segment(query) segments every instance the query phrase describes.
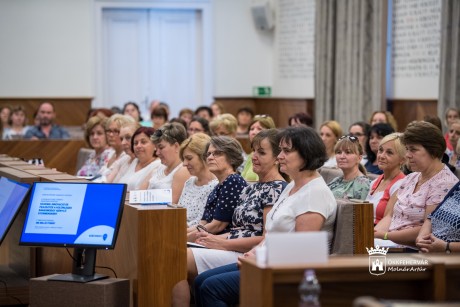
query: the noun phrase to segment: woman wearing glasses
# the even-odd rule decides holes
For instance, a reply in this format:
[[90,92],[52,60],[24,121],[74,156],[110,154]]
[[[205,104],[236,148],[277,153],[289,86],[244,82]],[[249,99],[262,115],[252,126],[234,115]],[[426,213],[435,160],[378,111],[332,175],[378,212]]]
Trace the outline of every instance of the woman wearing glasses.
[[117,183],[121,178],[128,170],[130,165],[136,157],[134,153],[131,149],[132,138],[135,132],[141,125],[137,122],[132,122],[134,123],[123,124],[120,130],[120,136],[122,147],[125,153],[125,155],[114,163],[111,171],[109,175],[107,175],[105,182],[113,182]]
[[[273,120],[270,116],[266,115],[256,115],[253,120],[249,127],[249,140],[251,143],[256,135],[260,132],[264,130],[276,128]],[[258,181],[258,175],[253,171],[252,156],[252,152],[247,156],[241,175],[246,181],[254,182]]]
[[370,185],[370,180],[366,175],[366,171],[360,162],[363,154],[363,150],[357,137],[347,135],[340,138],[334,148],[337,165],[343,172],[343,176],[340,176],[332,180],[328,185],[336,199],[358,199],[362,200],[366,199]]
[[366,200],[374,204],[374,224],[376,224],[383,218],[387,204],[390,198],[399,188],[405,175],[402,171],[402,167],[405,162],[405,155],[406,151],[404,146],[401,141],[402,133],[393,133],[384,137],[380,142],[377,157],[378,166],[384,173],[372,181],[370,186],[371,188],[367,197]]
[[208,135],[212,134],[210,132],[209,123],[206,119],[196,116],[194,116],[190,122],[187,129],[188,136],[191,136],[196,133],[204,133]]
[[[329,243],[331,239],[336,215],[337,205],[333,195],[322,178],[317,171],[327,159],[325,146],[317,132],[311,128],[305,127],[290,127],[280,133],[280,151],[278,158],[280,165],[280,171],[288,175],[292,180],[283,191],[275,204],[266,217],[266,233],[277,232],[317,231],[322,230],[327,232]],[[194,286],[195,292],[195,302],[197,306],[218,306],[222,304],[234,305],[239,303],[239,273],[236,263],[206,271],[196,277]],[[246,253],[242,257],[254,257],[254,249]]]
[[147,180],[152,171],[160,166],[160,162],[155,155],[155,146],[150,138],[154,134],[154,129],[150,127],[140,127],[133,133],[131,141],[131,150],[136,157],[131,163],[125,174],[120,178],[119,183],[126,183],[128,191],[141,189],[141,185]]
[[[206,147],[206,162],[209,169],[216,177],[220,183],[214,189],[208,197],[204,213],[199,224],[205,227],[205,231],[215,234],[220,234],[228,231],[232,220],[233,212],[238,202],[241,192],[247,185],[246,181],[236,172],[237,167],[242,164],[242,148],[240,144],[236,139],[224,136],[213,136]],[[196,240],[198,231],[199,230],[195,229],[187,234],[188,241],[192,242]]]
[[114,150],[114,154],[110,158],[108,161],[100,171],[101,179],[100,181],[105,181],[107,176],[109,175],[112,170],[114,163],[126,155],[124,151],[121,143],[120,134],[120,130],[123,125],[131,123],[135,123],[134,119],[128,115],[114,114],[108,119],[105,132],[106,134],[108,145]]
[[103,166],[108,162],[109,158],[113,153],[112,149],[108,147],[105,133],[104,128],[107,120],[98,116],[94,116],[89,119],[86,124],[85,138],[90,147],[94,150],[82,166],[77,172],[77,176],[93,177],[97,175]]

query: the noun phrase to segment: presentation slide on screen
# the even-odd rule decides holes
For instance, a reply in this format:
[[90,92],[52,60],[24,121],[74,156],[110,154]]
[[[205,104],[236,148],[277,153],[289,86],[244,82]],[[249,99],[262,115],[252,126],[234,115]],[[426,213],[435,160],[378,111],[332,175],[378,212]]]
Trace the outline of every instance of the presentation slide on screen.
[[11,181],[3,177],[0,177],[0,237],[2,237],[8,226],[12,220],[20,206],[28,190],[28,187]]
[[86,185],[53,184],[55,185],[37,185],[35,188],[34,197],[31,202],[30,206],[27,226],[24,232],[35,234],[60,234],[75,235],[77,232],[87,187]]

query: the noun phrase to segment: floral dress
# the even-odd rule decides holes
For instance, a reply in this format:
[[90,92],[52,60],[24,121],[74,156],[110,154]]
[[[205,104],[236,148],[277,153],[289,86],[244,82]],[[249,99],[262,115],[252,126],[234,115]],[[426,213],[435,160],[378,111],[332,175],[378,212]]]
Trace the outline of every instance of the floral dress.
[[103,151],[100,155],[96,155],[96,153],[94,152],[90,154],[88,158],[85,162],[84,164],[77,173],[77,176],[96,176],[99,172],[102,167],[107,163],[111,156],[114,152],[113,149],[109,148]]

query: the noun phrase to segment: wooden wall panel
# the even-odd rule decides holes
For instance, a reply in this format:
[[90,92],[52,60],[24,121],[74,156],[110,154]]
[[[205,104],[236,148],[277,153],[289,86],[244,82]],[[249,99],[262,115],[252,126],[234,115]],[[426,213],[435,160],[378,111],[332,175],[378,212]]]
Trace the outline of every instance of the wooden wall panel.
[[22,140],[18,141],[0,141],[0,154],[6,154],[12,157],[17,157],[25,159],[42,158],[47,168],[55,168],[59,171],[74,175],[76,172],[76,166],[78,151],[83,147],[87,146],[85,140],[49,140],[31,141]]
[[242,107],[249,107],[253,109],[256,114],[266,114],[272,116],[278,128],[283,128],[288,126],[288,118],[292,115],[299,112],[307,112],[314,117],[314,103],[312,99],[300,99],[278,98],[215,98],[215,101],[221,102],[224,106],[226,112],[236,115],[237,110]]
[[388,102],[389,110],[391,110],[398,124],[398,130],[403,132],[409,123],[415,120],[423,120],[424,115],[436,115],[440,117],[443,121],[443,115],[438,115],[437,112],[437,100],[389,100]]
[[91,107],[92,98],[0,98],[0,106],[7,105],[11,107],[22,105],[26,110],[29,125],[33,125],[33,115],[41,103],[46,102],[50,102],[55,106],[56,116],[56,123],[66,126],[81,126],[86,120],[87,114]]

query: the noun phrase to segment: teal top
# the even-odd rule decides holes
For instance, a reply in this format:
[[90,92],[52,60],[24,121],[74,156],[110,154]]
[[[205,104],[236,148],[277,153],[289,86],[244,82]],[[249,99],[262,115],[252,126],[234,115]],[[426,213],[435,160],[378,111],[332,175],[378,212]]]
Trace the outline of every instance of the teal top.
[[367,176],[361,175],[363,176],[358,176],[352,180],[348,181],[344,180],[343,176],[340,176],[332,180],[328,185],[336,199],[356,199],[365,200],[368,194],[370,187],[371,180]]

